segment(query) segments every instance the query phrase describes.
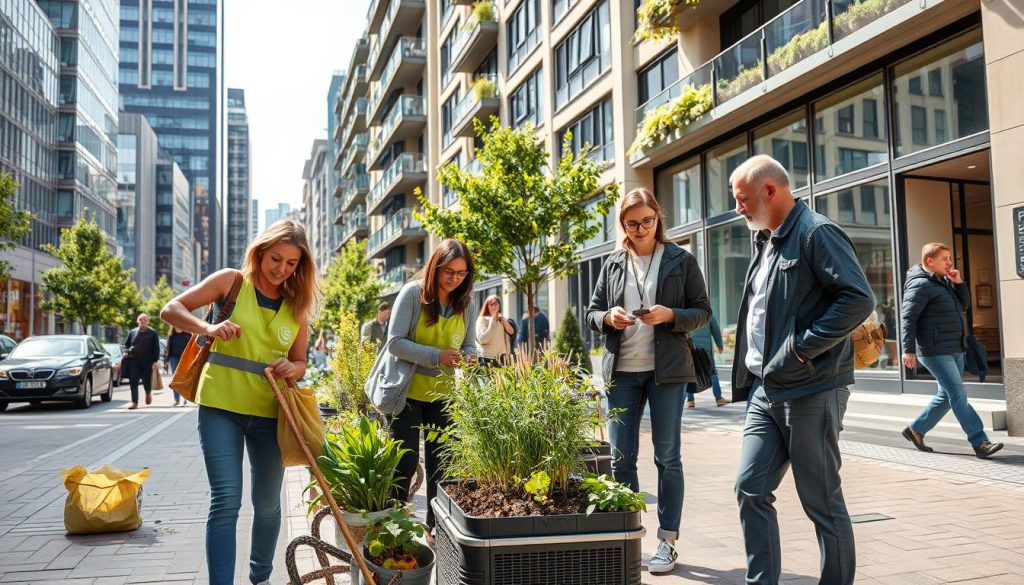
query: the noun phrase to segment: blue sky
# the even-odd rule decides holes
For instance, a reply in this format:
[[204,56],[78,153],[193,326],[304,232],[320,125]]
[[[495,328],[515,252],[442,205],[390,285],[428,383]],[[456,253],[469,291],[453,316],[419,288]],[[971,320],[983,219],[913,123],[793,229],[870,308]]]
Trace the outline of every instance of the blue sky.
[[315,138],[326,137],[327,113],[327,94],[332,73],[347,67],[354,42],[365,28],[369,0],[225,0],[225,75],[228,86],[245,89],[252,144],[252,195],[259,200],[261,228],[265,209],[285,201],[294,207],[301,206],[302,168]]

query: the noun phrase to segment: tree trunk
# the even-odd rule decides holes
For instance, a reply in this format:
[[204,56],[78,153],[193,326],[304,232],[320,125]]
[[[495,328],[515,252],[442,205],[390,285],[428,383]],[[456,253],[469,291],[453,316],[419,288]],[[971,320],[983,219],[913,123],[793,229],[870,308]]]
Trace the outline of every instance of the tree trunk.
[[527,344],[529,361],[534,362],[537,354],[534,315],[533,309],[535,294],[535,284],[530,284],[526,287],[527,303],[527,320],[528,329]]

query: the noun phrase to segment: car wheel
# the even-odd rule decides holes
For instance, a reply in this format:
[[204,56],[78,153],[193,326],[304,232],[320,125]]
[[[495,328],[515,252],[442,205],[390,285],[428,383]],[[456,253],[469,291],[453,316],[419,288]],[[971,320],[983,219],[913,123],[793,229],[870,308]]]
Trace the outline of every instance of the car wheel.
[[0,402],[0,413],[5,412],[7,409],[9,403],[7,402]]
[[29,404],[34,407],[38,406],[42,404],[42,400],[31,400],[30,399]]
[[101,396],[101,401],[105,403],[111,401],[113,396],[114,381],[112,376],[108,383],[108,388],[106,392]]
[[92,403],[93,393],[92,382],[92,378],[87,378],[84,383],[83,390],[83,397],[76,401],[76,406],[81,409],[86,409],[90,407]]

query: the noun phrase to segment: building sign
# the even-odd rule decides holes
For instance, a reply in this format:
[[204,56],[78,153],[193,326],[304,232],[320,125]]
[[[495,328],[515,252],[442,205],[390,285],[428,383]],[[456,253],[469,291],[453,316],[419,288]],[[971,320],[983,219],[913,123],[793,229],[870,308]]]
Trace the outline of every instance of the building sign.
[[1019,277],[1024,278],[1024,206],[1013,209],[1013,217],[1016,270]]

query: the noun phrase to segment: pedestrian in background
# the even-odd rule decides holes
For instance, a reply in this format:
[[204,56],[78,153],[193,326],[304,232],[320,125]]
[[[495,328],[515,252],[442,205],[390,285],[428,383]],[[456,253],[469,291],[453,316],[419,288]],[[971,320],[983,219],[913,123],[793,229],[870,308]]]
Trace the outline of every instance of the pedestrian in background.
[[985,459],[1003,448],[1003,443],[992,443],[985,432],[982,421],[968,401],[963,382],[963,376],[969,332],[966,313],[971,305],[970,291],[959,270],[953,267],[951,249],[943,243],[929,243],[922,248],[921,263],[908,270],[901,310],[903,346],[903,363],[909,369],[914,369],[919,362],[929,370],[937,381],[937,393],[914,421],[902,431],[902,435],[918,449],[925,452],[933,452],[924,442],[924,436],[952,409],[954,414],[978,458]]
[[486,299],[475,324],[480,364],[487,366],[505,362],[511,357],[511,347],[508,336],[515,334],[515,329],[504,317],[501,312],[501,301],[496,295],[492,295]]
[[[720,354],[724,351],[723,339],[720,327],[715,316],[713,314],[708,324],[692,332],[691,338],[695,348],[703,348],[713,360],[714,351]],[[713,395],[718,407],[730,404],[729,400],[723,398],[717,367],[711,379]],[[696,383],[690,383],[687,390],[687,408],[695,408],[695,394],[692,390]]]
[[[534,318],[534,334],[536,349],[539,352],[546,348],[550,340],[550,327],[548,317],[538,306],[534,305],[532,309],[532,313]],[[525,350],[528,346],[529,332],[528,314],[524,313],[520,321],[519,340],[519,346]]]
[[[191,339],[191,334],[186,331],[171,327],[170,333],[167,340],[164,361],[165,370],[173,376],[176,370],[181,357]],[[175,407],[185,403],[177,391],[173,391],[174,399],[173,404]]]
[[[318,302],[317,271],[303,226],[292,220],[280,220],[266,229],[248,247],[241,270],[221,269],[169,302],[161,313],[162,320],[182,330],[215,338],[208,361],[203,370],[195,401],[199,404],[198,431],[210,486],[210,506],[206,531],[206,557],[210,585],[233,585],[236,553],[236,527],[243,494],[243,452],[248,452],[253,516],[248,580],[257,585],[270,582],[281,522],[281,491],[284,472],[277,440],[278,404],[263,372],[269,366],[277,378],[299,379],[305,374],[308,324]],[[212,326],[191,312],[215,302],[224,304],[239,275],[243,281],[229,319]]]
[[705,325],[712,315],[704,280],[694,255],[665,239],[660,205],[649,190],[639,188],[629,192],[621,202],[618,219],[626,234],[622,249],[612,253],[602,266],[586,316],[588,327],[606,336],[602,367],[603,379],[610,384],[607,393],[608,407],[620,414],[609,423],[611,444],[615,452],[612,466],[615,479],[627,485],[636,493],[640,490],[637,468],[640,429],[646,404],[650,403],[650,419],[655,464],[658,470],[658,546],[648,563],[649,573],[667,573],[674,569],[678,556],[675,546],[679,531],[684,495],[684,480],[681,453],[680,427],[686,384],[697,382],[694,360],[686,342],[686,334]]
[[854,382],[853,346],[849,335],[874,311],[874,296],[860,267],[851,241],[839,226],[792,196],[787,170],[768,155],[758,155],[741,164],[730,177],[737,212],[754,232],[755,253],[748,269],[737,321],[735,362],[732,377],[733,401],[748,402],[735,490],[747,556],[746,584],[777,585],[781,575],[781,544],[773,494],[791,467],[800,504],[814,525],[820,551],[821,585],[853,585],[855,577],[856,555],[852,525],[841,488],[838,438],[850,393],[847,387]]
[[370,320],[362,326],[360,334],[360,341],[371,341],[376,344],[378,353],[382,350],[387,337],[388,328],[391,312],[391,305],[387,302],[381,302],[378,306],[375,318]]
[[131,395],[131,404],[128,409],[137,409],[139,400],[138,387],[141,380],[145,393],[145,401],[147,405],[152,403],[152,367],[160,358],[160,351],[159,336],[156,330],[149,327],[150,320],[148,315],[144,313],[137,317],[137,327],[130,330],[123,344],[128,367],[127,371]]

